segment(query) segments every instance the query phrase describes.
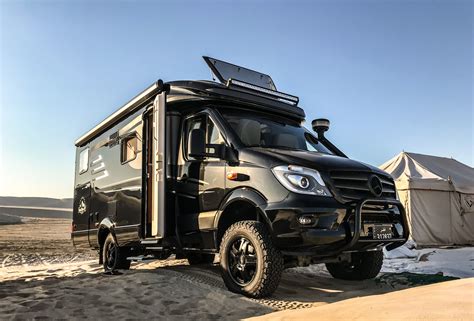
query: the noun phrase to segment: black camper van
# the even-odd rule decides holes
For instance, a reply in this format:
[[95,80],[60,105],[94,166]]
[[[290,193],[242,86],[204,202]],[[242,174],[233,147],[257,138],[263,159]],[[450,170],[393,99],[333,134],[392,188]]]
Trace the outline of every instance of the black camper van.
[[203,57],[217,81],[158,81],[134,98],[76,141],[76,157],[72,238],[76,247],[91,247],[98,250],[100,262],[106,271],[129,268],[131,260],[142,258],[167,259],[171,254],[188,259],[190,264],[212,264],[217,253],[225,284],[232,291],[255,297],[269,296],[277,287],[284,267],[324,262],[332,276],[343,279],[360,280],[375,277],[382,267],[382,248],[393,249],[403,244],[408,238],[408,227],[404,208],[398,200],[393,179],[386,173],[372,166],[351,160],[325,137],[325,132],[330,128],[328,119],[317,119],[312,122],[314,133],[302,127],[306,115],[298,105],[299,97],[279,92],[270,76],[212,58]]

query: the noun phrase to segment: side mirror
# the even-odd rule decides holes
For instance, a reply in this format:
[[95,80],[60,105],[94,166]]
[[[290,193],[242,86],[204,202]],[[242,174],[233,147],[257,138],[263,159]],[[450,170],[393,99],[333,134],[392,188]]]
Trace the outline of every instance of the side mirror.
[[199,159],[204,157],[217,158],[226,160],[231,161],[235,161],[236,157],[232,149],[224,144],[205,144],[205,131],[202,129],[193,129],[189,135],[188,144],[189,156]]
[[190,132],[188,142],[188,149],[191,157],[197,158],[201,158],[205,156],[205,131],[202,129],[194,129]]
[[318,134],[318,138],[324,138],[324,132],[328,131],[330,126],[330,122],[328,119],[320,118],[312,121],[312,127],[314,131]]

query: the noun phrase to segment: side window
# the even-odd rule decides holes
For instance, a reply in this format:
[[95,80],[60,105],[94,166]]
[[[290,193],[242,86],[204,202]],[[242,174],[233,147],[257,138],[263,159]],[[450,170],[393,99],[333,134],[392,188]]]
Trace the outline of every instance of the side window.
[[88,168],[89,158],[89,148],[87,148],[82,151],[81,152],[79,156],[79,174],[81,174],[85,172],[87,172]]
[[208,144],[218,144],[225,143],[225,142],[219,130],[218,129],[209,117],[207,117],[206,134],[207,139],[206,142]]
[[139,151],[139,140],[136,134],[129,136],[122,139],[121,144],[121,163],[124,164],[136,159],[137,155]]
[[[190,157],[188,152],[190,148],[189,143],[189,138],[190,134],[193,129],[201,129],[205,130],[206,134],[206,144],[218,144],[225,143],[222,135],[218,129],[209,117],[205,115],[201,115],[187,120],[185,126],[186,130],[184,138],[186,140],[184,144],[185,148],[185,154],[188,159],[195,159]],[[214,160],[214,158],[210,158],[207,160]]]

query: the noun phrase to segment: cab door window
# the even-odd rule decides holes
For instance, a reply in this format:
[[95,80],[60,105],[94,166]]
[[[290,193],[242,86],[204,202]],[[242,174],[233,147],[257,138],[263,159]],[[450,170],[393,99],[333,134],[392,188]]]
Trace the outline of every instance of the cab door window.
[[[225,143],[225,141],[221,133],[210,117],[206,117],[206,144],[216,144],[216,145]],[[217,158],[208,158],[208,161],[219,161],[219,159]],[[209,152],[212,152],[210,148],[205,151]]]

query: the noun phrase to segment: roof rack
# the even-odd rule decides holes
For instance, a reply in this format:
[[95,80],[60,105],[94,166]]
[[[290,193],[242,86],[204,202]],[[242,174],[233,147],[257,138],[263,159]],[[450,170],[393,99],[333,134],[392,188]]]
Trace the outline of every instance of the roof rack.
[[271,98],[276,99],[282,102],[296,106],[300,99],[296,96],[276,91],[271,90],[255,85],[242,81],[230,78],[227,82],[226,86],[231,89],[234,87],[247,89],[261,93],[271,97]]

